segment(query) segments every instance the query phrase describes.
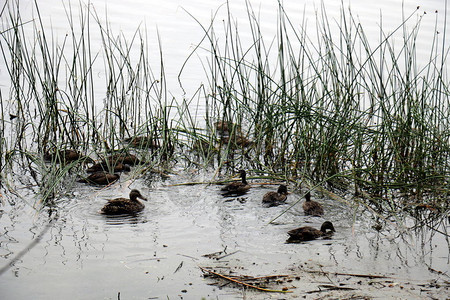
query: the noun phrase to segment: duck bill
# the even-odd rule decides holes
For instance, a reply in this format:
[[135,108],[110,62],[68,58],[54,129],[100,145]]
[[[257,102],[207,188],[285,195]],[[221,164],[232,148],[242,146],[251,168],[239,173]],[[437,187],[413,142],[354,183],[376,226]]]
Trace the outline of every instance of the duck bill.
[[147,201],[147,198],[146,198],[142,196],[137,197],[145,201]]

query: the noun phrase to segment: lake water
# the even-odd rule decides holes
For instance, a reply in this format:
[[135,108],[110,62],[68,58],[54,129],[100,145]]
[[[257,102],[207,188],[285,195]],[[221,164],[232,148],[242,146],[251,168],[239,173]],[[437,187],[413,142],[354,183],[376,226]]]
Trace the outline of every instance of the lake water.
[[[298,205],[272,224],[268,223],[285,209],[287,205],[270,208],[263,208],[260,201],[264,193],[277,187],[254,185],[253,190],[244,198],[223,198],[219,193],[220,187],[215,185],[173,186],[178,183],[207,181],[209,174],[201,172],[192,175],[175,175],[166,180],[134,180],[126,176],[121,182],[103,190],[79,183],[74,188],[74,192],[59,198],[58,211],[49,218],[46,211],[36,212],[19,200],[8,197],[1,216],[2,236],[0,246],[0,260],[4,266],[43,231],[49,220],[53,220],[39,243],[12,265],[10,269],[0,277],[0,293],[4,299],[89,299],[118,299],[118,293],[124,299],[241,299],[245,297],[252,299],[280,299],[281,294],[257,292],[230,285],[219,288],[215,280],[203,278],[200,267],[213,267],[216,272],[255,276],[288,275],[298,279],[280,284],[276,288],[288,287],[294,292],[285,296],[314,298],[318,296],[343,298],[353,295],[373,297],[415,299],[432,296],[442,298],[449,289],[445,285],[446,276],[433,273],[427,268],[448,273],[449,253],[444,236],[437,234],[431,236],[427,230],[400,233],[403,225],[394,219],[381,222],[382,228],[379,232],[371,228],[375,221],[362,207],[350,206],[318,193],[313,193],[313,199],[324,203],[326,213],[323,218],[305,216]],[[109,218],[98,213],[107,199],[128,195],[128,186],[139,189],[149,200],[144,211],[136,217]],[[287,231],[301,225],[319,227],[324,220],[332,220],[337,231],[331,240],[321,240],[298,244],[286,244]],[[357,289],[350,291],[337,291],[308,295],[321,284],[334,284]],[[386,279],[368,279],[349,276],[321,275],[314,273],[320,271],[334,273],[384,275]],[[289,205],[299,200],[301,191],[293,191],[288,200]],[[203,256],[225,250],[223,259],[217,260]],[[441,230],[446,231],[447,224],[442,225]]]
[[[239,199],[224,199],[218,192],[220,187],[213,185],[176,186],[183,182],[210,182],[212,172],[200,171],[191,174],[179,169],[179,174],[164,180],[157,178],[134,178],[134,172],[122,177],[121,181],[104,190],[76,182],[69,192],[57,197],[57,210],[50,213],[47,209],[37,210],[36,196],[32,189],[14,190],[15,184],[1,191],[0,226],[0,267],[11,265],[0,277],[0,299],[119,299],[141,299],[264,299],[373,297],[401,299],[448,298],[449,247],[445,235],[424,230],[403,232],[414,223],[407,219],[401,222],[393,217],[378,221],[363,208],[338,201],[318,192],[313,194],[314,199],[325,204],[325,218],[305,217],[299,205],[269,225],[271,220],[287,207],[264,208],[260,205],[264,192],[275,189],[276,185],[255,185],[246,197]],[[162,47],[168,89],[175,98],[189,97],[206,79],[200,62],[207,52],[191,59],[180,76],[187,95],[179,88],[178,77],[182,65],[205,34],[190,14],[206,27],[216,12],[217,35],[220,36],[221,20],[225,19],[227,11],[223,1],[93,1],[89,2],[102,22],[109,22],[116,35],[121,34],[131,39],[138,27],[145,30],[150,52],[155,54],[154,69],[159,69],[159,46]],[[354,17],[360,20],[367,35],[375,42],[379,40],[379,26],[388,34],[400,25],[403,11],[408,16],[421,5],[413,19],[423,17],[420,34],[417,42],[418,52],[429,58],[430,39],[434,36],[436,27],[443,35],[446,1],[390,1],[361,1],[350,3]],[[286,286],[294,293],[284,294],[257,292],[203,277],[199,267],[214,267],[218,273],[260,276],[283,274],[293,276],[293,281],[281,283],[276,289]],[[107,199],[129,195],[129,188],[136,188],[149,198],[144,211],[136,217],[108,218],[98,213]],[[59,44],[69,32],[66,13],[69,5],[53,1],[37,1],[43,22]],[[298,244],[286,244],[287,230],[306,224],[318,228],[324,220],[332,220],[337,231],[332,239]],[[321,7],[320,1],[291,1],[284,1],[284,7],[292,22],[299,26],[305,17],[313,37],[315,33],[315,11]],[[270,42],[276,34],[277,14],[277,1],[252,1],[252,7],[259,16],[263,36]],[[251,39],[245,1],[230,1],[230,10],[239,26],[241,40]],[[99,84],[95,92],[99,100],[105,97],[105,75],[103,62],[100,58],[95,67]],[[329,20],[339,19],[340,1],[323,1]],[[355,290],[312,293],[321,283],[353,288]],[[4,65],[0,65],[0,86],[4,99],[9,90],[9,77]],[[22,19],[36,15],[31,1],[20,1]],[[92,52],[100,52],[100,33],[92,28]],[[385,275],[384,279],[371,279],[339,275],[333,273]],[[216,260],[205,255],[225,250],[229,256]],[[287,200],[291,204],[299,199],[304,191],[294,191]],[[76,21],[79,15],[79,3],[73,1],[71,10]],[[446,218],[437,228],[448,233],[449,225]],[[36,237],[40,241],[21,256]],[[373,229],[379,222],[382,226],[379,231]],[[314,272],[330,272],[325,276]],[[2,15],[3,28],[6,16]]]

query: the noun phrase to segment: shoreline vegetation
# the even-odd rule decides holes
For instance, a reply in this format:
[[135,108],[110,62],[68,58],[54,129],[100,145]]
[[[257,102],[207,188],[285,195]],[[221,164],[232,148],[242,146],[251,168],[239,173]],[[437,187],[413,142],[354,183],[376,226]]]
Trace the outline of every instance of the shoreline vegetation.
[[[22,20],[18,1],[7,1],[2,8],[1,54],[11,81],[9,89],[1,89],[0,156],[0,189],[13,193],[19,185],[36,193],[44,205],[51,205],[59,191],[71,189],[75,181],[83,176],[90,160],[100,161],[116,153],[133,153],[142,161],[128,175],[136,178],[157,171],[163,173],[178,165],[232,173],[239,169],[247,169],[256,177],[283,180],[296,187],[319,188],[344,196],[352,194],[357,205],[362,204],[378,215],[394,215],[406,212],[427,226],[436,228],[449,212],[450,184],[450,151],[448,57],[449,48],[445,41],[445,34],[434,34],[427,63],[417,57],[415,44],[419,34],[422,15],[417,10],[405,16],[393,32],[387,33],[380,29],[378,44],[370,43],[361,25],[348,10],[341,9],[340,20],[328,20],[324,6],[317,13],[317,39],[306,35],[305,22],[299,25],[279,6],[278,34],[269,45],[264,42],[258,18],[248,2],[247,7],[250,28],[238,28],[228,6],[228,19],[222,24],[225,36],[218,35],[214,18],[210,24],[199,24],[205,36],[186,60],[185,65],[196,57],[197,52],[206,50],[210,55],[201,65],[208,79],[191,98],[177,99],[171,95],[164,72],[164,51],[160,47],[158,56],[150,55],[144,32],[137,30],[132,38],[114,34],[109,25],[102,23],[92,7],[79,5],[80,17],[75,21],[70,4],[65,8],[71,31],[61,43],[56,44],[50,31],[43,26],[37,1],[34,7],[36,19]],[[105,86],[104,99],[98,99],[92,65],[99,60],[104,60]],[[94,50],[90,40],[91,30],[99,30],[102,38],[101,51]],[[251,30],[252,44],[246,47],[239,37],[240,30]],[[73,160],[65,159],[64,150],[74,150],[81,155]],[[393,34],[403,36],[403,44],[394,46]],[[159,60],[160,69],[156,72],[149,67]],[[33,36],[29,36],[25,27],[34,27]],[[115,161],[109,161],[106,168],[114,168]]]

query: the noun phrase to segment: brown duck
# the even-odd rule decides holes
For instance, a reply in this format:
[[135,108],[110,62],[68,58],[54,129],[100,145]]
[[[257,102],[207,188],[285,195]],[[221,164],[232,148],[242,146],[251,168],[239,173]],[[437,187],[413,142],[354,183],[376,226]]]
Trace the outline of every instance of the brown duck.
[[[86,172],[91,173],[102,171],[108,171],[111,166],[112,168],[111,164],[109,164],[105,161],[103,161],[99,163],[93,165],[87,169],[86,168]],[[113,171],[116,172],[127,172],[131,170],[129,165],[118,162],[115,166],[114,164]]]
[[120,174],[113,174],[103,171],[99,171],[94,173],[83,179],[79,180],[79,182],[86,183],[96,184],[101,185],[107,185],[112,183],[116,181],[120,178]]
[[286,202],[288,192],[287,187],[284,185],[280,185],[278,188],[277,192],[272,191],[267,193],[263,196],[262,202],[266,207],[270,207],[277,206]]
[[116,154],[108,157],[106,160],[112,164],[119,163],[125,164],[130,166],[134,166],[141,163],[139,159],[134,155],[125,153],[119,153],[121,154]]
[[327,237],[331,236],[334,231],[335,233],[335,230],[333,224],[329,221],[327,221],[322,224],[320,231],[314,228],[308,226],[302,227],[288,231],[289,236],[288,242],[303,241],[308,241],[316,239],[322,237]]
[[303,209],[305,214],[307,215],[320,216],[324,214],[324,211],[322,206],[320,203],[311,200],[311,195],[309,191],[305,196],[306,201],[303,204]]
[[221,194],[224,196],[242,195],[246,193],[252,187],[247,183],[246,178],[246,174],[245,170],[241,170],[239,171],[242,181],[239,181],[233,182],[227,185],[220,190],[225,193]]
[[230,135],[230,133],[234,130],[239,131],[240,133],[241,128],[240,126],[230,122],[222,121],[217,121],[219,122],[215,122],[214,125],[217,131],[221,135]]
[[222,137],[221,140],[222,144],[230,144],[233,148],[237,146],[244,147],[248,147],[252,145],[254,143],[253,142],[242,135],[237,135],[233,136],[230,136],[232,137],[226,136]]
[[160,146],[157,142],[156,140],[151,137],[143,136],[137,136],[133,137],[127,138],[124,141],[130,145],[131,147],[140,148],[145,148],[156,149],[160,148]]
[[130,199],[124,198],[119,198],[108,200],[108,203],[100,210],[104,214],[112,215],[121,214],[130,214],[137,213],[143,210],[145,206],[144,204],[137,200],[137,198],[147,201],[147,199],[141,195],[140,191],[133,189],[129,195]]
[[87,162],[92,162],[94,161],[90,158],[82,155],[78,152],[74,150],[70,149],[66,149],[62,150],[59,150],[52,153],[45,153],[43,158],[47,161],[53,161],[65,163],[71,162],[79,160],[84,160]]

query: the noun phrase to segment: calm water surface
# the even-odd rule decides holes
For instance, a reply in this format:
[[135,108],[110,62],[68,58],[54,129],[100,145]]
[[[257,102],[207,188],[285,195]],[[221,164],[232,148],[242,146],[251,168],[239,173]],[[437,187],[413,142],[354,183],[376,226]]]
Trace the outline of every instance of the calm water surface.
[[[21,198],[8,191],[2,191],[2,206],[0,210],[0,267],[5,266],[45,230],[49,220],[53,220],[39,243],[13,264],[0,278],[0,299],[117,299],[119,291],[122,299],[243,299],[278,299],[282,297],[318,297],[305,292],[317,289],[318,284],[344,283],[357,288],[361,286],[354,278],[325,277],[306,272],[315,271],[387,275],[393,278],[378,284],[365,284],[354,292],[335,292],[336,298],[353,295],[392,298],[448,297],[448,287],[422,287],[429,292],[408,284],[427,284],[432,280],[449,279],[432,271],[449,272],[449,254],[448,243],[443,235],[423,231],[400,234],[402,226],[394,218],[384,222],[380,232],[374,230],[371,214],[317,193],[314,197],[325,204],[327,213],[324,218],[306,217],[297,206],[272,224],[268,223],[287,207],[263,208],[260,203],[262,195],[277,186],[256,186],[246,198],[228,201],[221,197],[215,185],[172,186],[177,183],[211,180],[211,174],[200,172],[191,176],[180,170],[180,174],[167,180],[133,179],[126,176],[118,183],[104,190],[76,183],[69,195],[58,197],[58,209],[50,214],[45,210],[38,212],[34,209],[36,196],[29,190],[16,191]],[[176,98],[182,96],[177,77],[184,60],[203,37],[202,29],[187,12],[207,26],[217,9],[219,21],[226,17],[223,1],[108,1],[92,0],[91,4],[101,20],[110,22],[112,29],[131,37],[139,26],[146,29],[150,51],[155,53],[155,69],[159,63],[157,34],[161,40],[169,89]],[[437,16],[439,25],[444,18],[444,1],[410,1],[402,6],[402,1],[381,1],[351,1],[352,12],[362,22],[367,34],[375,41],[379,39],[379,26],[389,33],[400,24],[402,8],[408,16],[420,4],[419,16],[426,10],[417,51],[427,53]],[[249,275],[300,274],[300,279],[286,285],[297,287],[292,295],[260,293],[227,286],[221,289],[209,279],[204,279],[198,266],[213,266]],[[98,213],[108,198],[127,196],[131,188],[138,188],[149,200],[145,209],[139,216],[123,218],[108,218]],[[286,231],[304,224],[318,227],[326,218],[334,222],[337,232],[333,239],[301,244],[286,244]],[[61,41],[69,30],[65,10],[68,6],[56,1],[38,1],[44,22],[53,32],[55,40]],[[285,8],[294,23],[300,24],[304,14],[309,28],[314,29],[314,11],[320,8],[320,1],[284,1]],[[260,16],[263,34],[270,41],[276,34],[277,6],[275,1],[254,2],[252,7]],[[189,97],[205,79],[196,57],[188,64],[181,77]],[[245,1],[230,1],[231,11],[242,29],[240,35],[243,40],[249,37]],[[340,1],[323,1],[330,19],[339,19]],[[225,249],[231,255],[219,261],[202,256]],[[31,2],[21,1],[22,17],[34,15]],[[105,80],[102,63],[96,65],[99,83]],[[100,36],[93,30],[92,45],[100,47]],[[301,191],[295,191],[287,202],[292,203],[300,199]],[[6,82],[7,72],[0,66],[1,82]],[[101,100],[105,94],[100,83],[96,93]],[[78,16],[78,3],[72,3],[72,14]],[[0,83],[3,94],[10,88],[4,83]],[[448,232],[449,226],[447,222],[439,230]]]
[[[119,292],[124,299],[178,299],[180,294],[184,299],[241,299],[246,295],[252,299],[279,299],[280,294],[268,294],[228,287],[219,289],[211,279],[204,279],[200,267],[213,267],[225,273],[231,270],[240,274],[258,276],[280,274],[300,276],[300,279],[281,286],[295,287],[292,297],[302,295],[309,297],[306,292],[316,290],[319,284],[343,283],[360,290],[351,294],[372,296],[418,298],[431,295],[442,297],[446,289],[428,288],[432,292],[423,293],[408,284],[425,284],[440,277],[429,271],[428,267],[447,273],[449,260],[448,245],[442,235],[429,236],[427,231],[399,233],[401,226],[393,219],[378,232],[371,228],[375,223],[371,215],[360,208],[350,206],[315,192],[312,197],[325,205],[326,215],[322,218],[304,216],[300,206],[296,206],[273,224],[268,223],[287,207],[264,208],[261,204],[262,195],[277,186],[256,186],[246,197],[225,199],[218,192],[220,188],[215,185],[173,186],[178,183],[209,180],[210,175],[200,173],[194,176],[179,174],[165,181],[127,180],[126,175],[121,182],[103,190],[77,183],[71,196],[60,197],[57,212],[53,214],[51,226],[40,242],[0,277],[0,293],[3,299],[39,299],[59,298],[64,299],[116,299]],[[6,197],[1,217],[0,261],[5,265],[44,230],[49,218],[45,211],[38,213],[19,200],[14,204],[14,198]],[[109,218],[98,213],[109,198],[128,195],[129,187],[139,189],[149,200],[144,211],[136,217]],[[333,221],[337,231],[332,239],[299,244],[285,244],[288,230],[305,224],[317,227],[326,219]],[[329,278],[312,274],[305,271],[321,271],[357,274],[374,274],[391,276],[395,279],[384,280],[379,286],[358,283],[361,278]],[[203,256],[225,250],[230,256],[218,261]],[[300,191],[295,191],[287,198],[290,204],[300,199]],[[340,292],[331,295],[342,297],[351,295]]]

